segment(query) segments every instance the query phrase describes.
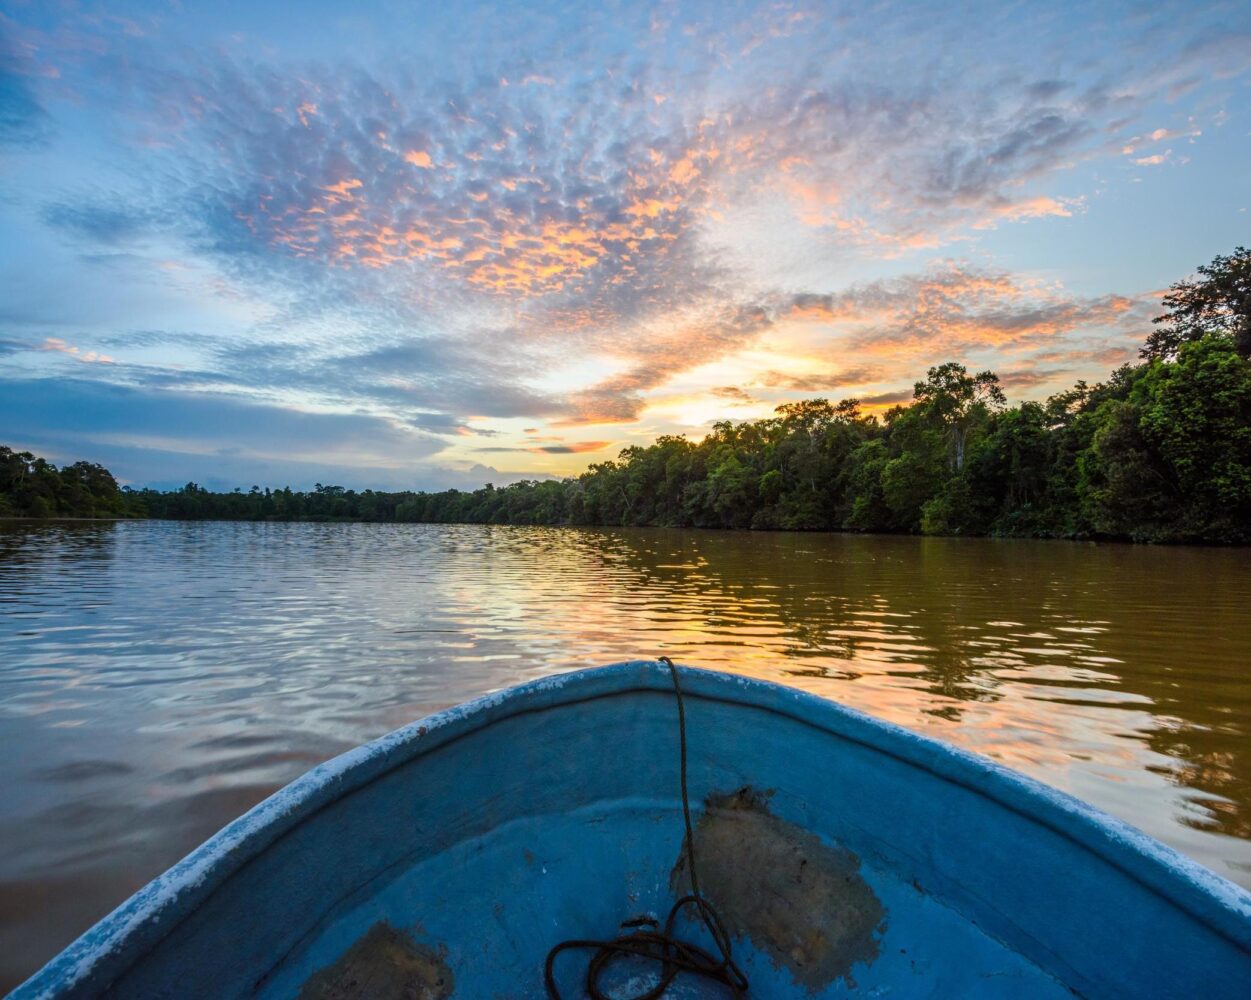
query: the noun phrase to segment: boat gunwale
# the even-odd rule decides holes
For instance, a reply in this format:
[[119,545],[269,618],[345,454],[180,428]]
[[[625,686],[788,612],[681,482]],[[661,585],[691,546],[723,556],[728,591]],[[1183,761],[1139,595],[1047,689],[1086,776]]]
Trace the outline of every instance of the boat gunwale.
[[[256,804],[103,917],[10,994],[10,1000],[54,997],[116,961],[110,982],[163,939],[234,874],[291,830],[340,798],[360,790],[413,761],[502,720],[639,692],[672,690],[667,668],[657,660],[632,660],[543,677],[490,693],[424,717],[317,765]],[[680,665],[686,699],[718,702],[769,711],[892,758],[963,788],[1048,829],[1093,854],[1244,951],[1251,952],[1251,893],[1129,824],[1073,796],[973,752],[950,745],[812,693],[751,677]]]

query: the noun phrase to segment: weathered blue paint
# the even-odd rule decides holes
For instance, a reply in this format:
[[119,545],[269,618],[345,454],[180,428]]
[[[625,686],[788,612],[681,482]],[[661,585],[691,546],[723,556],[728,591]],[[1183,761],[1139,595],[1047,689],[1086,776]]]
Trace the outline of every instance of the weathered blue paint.
[[[543,958],[553,943],[569,937],[610,936],[624,917],[667,910],[682,837],[677,786],[675,705],[666,668],[654,662],[632,662],[535,681],[422,720],[316,768],[242,817],[105,918],[12,995],[16,997],[295,997],[312,974],[332,964],[381,920],[406,932],[446,963],[458,997],[541,996]],[[801,692],[753,680],[685,668],[692,799],[750,787],[765,793],[779,829],[809,831],[854,866],[873,905],[872,948],[815,993],[820,996],[1099,997],[1246,997],[1251,983],[1251,895],[1140,833],[1065,795],[984,760]],[[735,946],[757,998],[813,996],[778,942],[744,937]],[[814,935],[836,935],[842,915],[835,908],[813,916]],[[561,977],[575,997],[579,963],[562,959]],[[690,980],[679,995],[704,996]]]

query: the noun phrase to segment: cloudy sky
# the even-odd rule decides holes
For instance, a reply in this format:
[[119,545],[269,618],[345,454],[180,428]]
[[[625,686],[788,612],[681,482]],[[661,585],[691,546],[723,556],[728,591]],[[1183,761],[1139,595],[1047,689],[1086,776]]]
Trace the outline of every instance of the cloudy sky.
[[0,1],[0,441],[62,461],[98,460],[134,484],[443,487],[575,472],[662,433],[701,437],[715,420],[763,417],[788,399],[855,396],[878,408],[904,399],[928,366],[952,359],[999,371],[1011,399],[1038,398],[1133,358],[1166,285],[1251,236],[1251,4],[1147,3],[932,4],[764,2],[539,4],[178,2],[140,4]]

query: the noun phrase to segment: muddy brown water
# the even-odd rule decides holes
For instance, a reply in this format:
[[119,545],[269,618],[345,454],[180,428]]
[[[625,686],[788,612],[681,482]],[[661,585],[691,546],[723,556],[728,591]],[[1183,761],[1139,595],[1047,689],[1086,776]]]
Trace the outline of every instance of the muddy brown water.
[[1251,552],[1039,542],[753,533],[397,525],[0,522],[0,981],[0,991],[13,986],[122,899],[252,804],[323,759],[436,709],[543,674],[663,652],[687,662],[792,684],[994,758],[1119,815],[1244,886],[1251,877]]

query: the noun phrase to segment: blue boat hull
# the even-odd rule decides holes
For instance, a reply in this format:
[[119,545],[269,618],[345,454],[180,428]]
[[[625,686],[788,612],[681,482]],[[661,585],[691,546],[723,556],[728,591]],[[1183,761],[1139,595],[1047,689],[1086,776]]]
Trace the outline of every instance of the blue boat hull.
[[[544,996],[543,963],[550,947],[567,938],[613,937],[626,917],[664,914],[686,885],[677,767],[676,707],[667,669],[654,662],[635,662],[536,681],[423,720],[316,768],[245,815],[111,914],[16,991],[14,997],[316,998],[405,995],[423,998]],[[1251,895],[1120,822],[997,765],[792,689],[684,668],[699,879],[735,934],[735,953],[756,997],[1246,997],[1251,980]],[[555,969],[565,997],[580,997],[586,957],[566,953]],[[725,995],[693,978],[679,978],[672,996]],[[622,986],[637,989],[651,974],[626,962],[617,971]],[[678,931],[698,941],[702,931],[692,920]]]

